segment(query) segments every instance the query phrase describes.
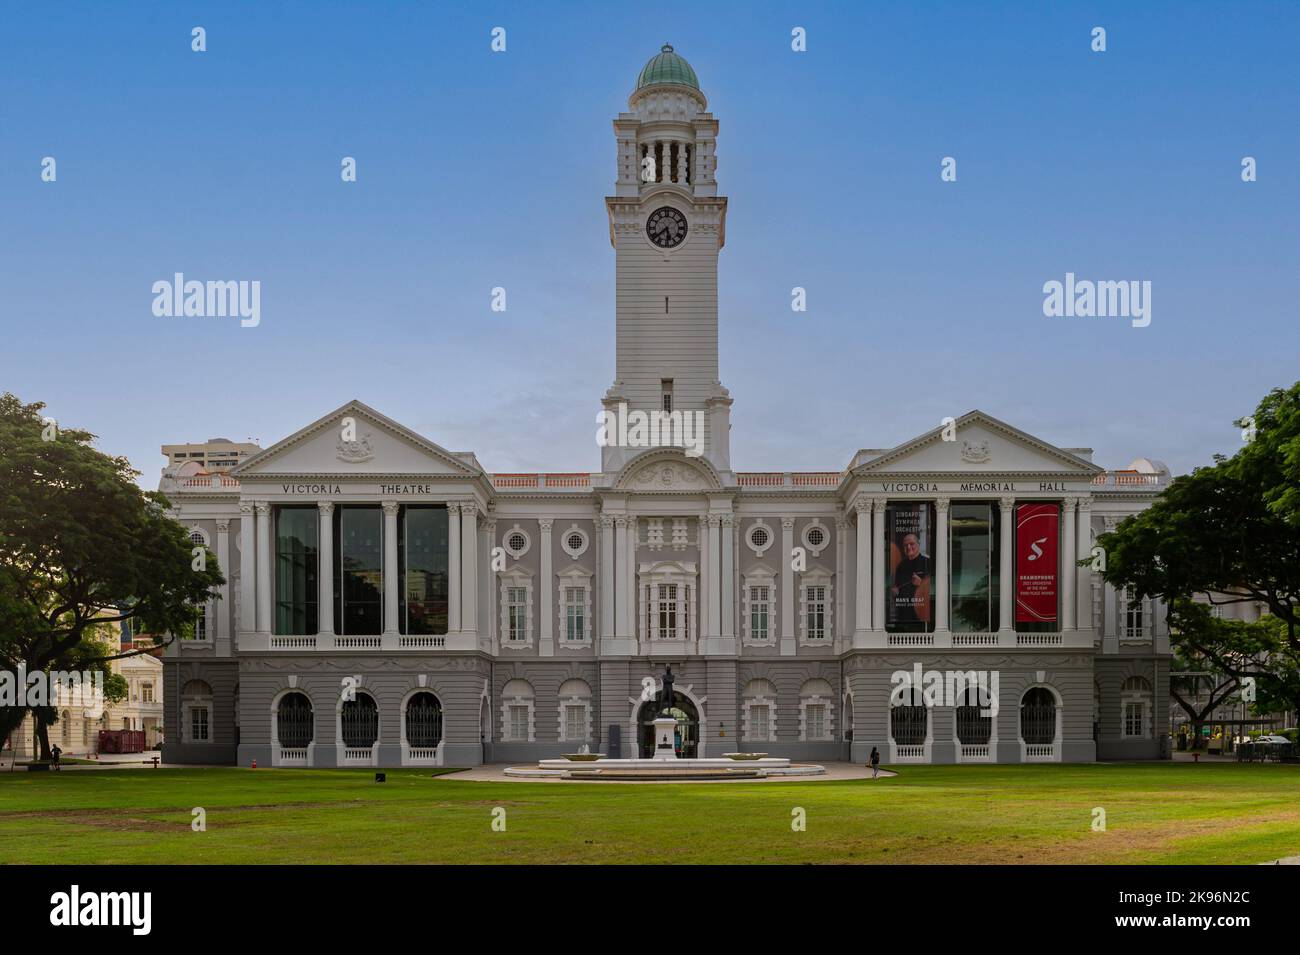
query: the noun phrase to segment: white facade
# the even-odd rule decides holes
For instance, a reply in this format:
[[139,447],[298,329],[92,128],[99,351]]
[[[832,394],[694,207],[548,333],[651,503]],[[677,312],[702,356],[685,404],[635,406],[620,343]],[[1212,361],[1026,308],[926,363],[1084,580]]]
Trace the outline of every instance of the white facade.
[[[206,762],[256,759],[287,765],[459,764],[559,754],[584,743],[636,755],[665,663],[675,666],[685,755],[711,755],[744,744],[778,755],[864,759],[874,746],[892,761],[1031,761],[1157,755],[1158,739],[1124,732],[1136,712],[1121,688],[1149,682],[1147,725],[1164,727],[1169,650],[1160,607],[1133,614],[1079,559],[1089,557],[1096,534],[1148,504],[1169,475],[1156,465],[1107,473],[1086,449],[1058,447],[977,410],[890,450],[860,450],[841,467],[811,473],[734,471],[729,455],[731,396],[718,377],[718,258],[725,241],[726,202],[715,178],[718,125],[685,62],[667,48],[650,63],[614,127],[617,149],[615,194],[606,199],[617,279],[615,380],[601,400],[610,424],[599,470],[546,474],[490,474],[470,452],[452,452],[354,400],[241,463],[228,478],[165,474],[163,485],[183,523],[209,542],[228,580],[207,610],[203,639],[178,643],[168,657],[168,692],[189,708],[168,708],[169,758]],[[953,704],[900,712],[891,701],[891,675],[919,664],[926,669],[999,672],[1000,710],[990,723]],[[1019,623],[1013,522],[1046,503],[1059,549],[1046,625]],[[924,513],[915,584],[889,577],[909,545],[898,521]],[[654,413],[686,428],[647,446],[635,417]],[[208,708],[208,738],[185,738],[187,714]],[[978,557],[987,563],[983,582],[969,569]]]

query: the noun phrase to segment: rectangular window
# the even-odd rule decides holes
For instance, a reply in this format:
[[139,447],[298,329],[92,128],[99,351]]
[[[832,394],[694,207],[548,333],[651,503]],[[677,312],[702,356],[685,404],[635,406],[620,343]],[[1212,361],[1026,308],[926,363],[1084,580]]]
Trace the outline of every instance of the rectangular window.
[[202,641],[207,640],[206,621],[206,608],[200,608],[195,621],[194,639]]
[[275,514],[275,590],[276,610],[275,633],[285,635],[310,635],[318,632],[318,550],[319,512],[315,505],[308,507],[277,507]]
[[769,634],[770,590],[768,586],[752,586],[750,590],[750,630],[751,638],[758,641],[768,640]]
[[1125,629],[1125,634],[1127,638],[1139,639],[1145,636],[1144,617],[1144,612],[1142,600],[1128,601],[1126,610]]
[[825,704],[808,704],[805,711],[806,727],[806,735],[809,740],[817,740],[825,738]]
[[565,715],[564,740],[569,741],[581,741],[585,738],[586,724],[586,707],[579,704],[565,705]]
[[750,706],[750,738],[756,740],[769,740],[769,706],[765,704],[755,704]]
[[335,629],[337,634],[376,635],[383,633],[383,514],[379,506],[338,506],[335,511]]
[[445,506],[404,505],[398,519],[399,537],[398,543],[400,592],[399,629],[402,633],[418,635],[446,634],[448,627],[448,514]]
[[585,639],[585,601],[586,587],[565,587],[565,617],[566,621],[565,636],[568,641],[581,641]]
[[195,707],[190,710],[191,734],[191,740],[197,742],[204,742],[209,740],[209,715],[207,707]]
[[806,625],[807,639],[812,640],[825,639],[826,635],[825,619],[826,603],[826,586],[806,586],[805,591],[806,615]]
[[509,710],[511,739],[517,741],[528,741],[528,707],[524,705],[510,705]]
[[677,635],[677,584],[660,584],[658,588],[658,631],[656,636],[660,639],[675,639]]
[[147,682],[142,685],[142,702],[147,703],[154,703],[153,686],[152,682]]
[[952,631],[986,633],[996,630],[998,625],[998,560],[995,553],[996,536],[999,522],[991,503],[952,503],[950,510],[950,618]]
[[507,613],[508,628],[507,639],[511,641],[525,641],[527,637],[527,590],[523,587],[508,587],[507,592]]
[[1144,737],[1144,706],[1142,702],[1125,702],[1124,707],[1124,736],[1129,737]]

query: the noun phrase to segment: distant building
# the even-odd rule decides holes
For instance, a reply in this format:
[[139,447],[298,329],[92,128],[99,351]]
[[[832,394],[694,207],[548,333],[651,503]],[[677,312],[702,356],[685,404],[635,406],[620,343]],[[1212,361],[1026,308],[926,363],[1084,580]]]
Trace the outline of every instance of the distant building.
[[209,473],[227,473],[244,459],[261,450],[257,444],[249,442],[236,443],[227,438],[212,438],[201,444],[177,444],[163,445],[161,451],[168,458],[168,467],[196,464],[198,468]]

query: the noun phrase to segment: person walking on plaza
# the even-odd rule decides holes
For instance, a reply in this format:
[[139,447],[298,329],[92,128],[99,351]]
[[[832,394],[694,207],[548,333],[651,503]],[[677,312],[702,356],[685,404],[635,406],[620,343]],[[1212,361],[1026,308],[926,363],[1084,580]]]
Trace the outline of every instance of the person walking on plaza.
[[873,779],[877,778],[879,770],[880,756],[877,748],[873,746],[870,756],[869,761],[872,771],[872,777]]
[[56,743],[51,749],[52,761],[53,767],[56,771],[60,770],[60,759],[62,752],[61,748]]

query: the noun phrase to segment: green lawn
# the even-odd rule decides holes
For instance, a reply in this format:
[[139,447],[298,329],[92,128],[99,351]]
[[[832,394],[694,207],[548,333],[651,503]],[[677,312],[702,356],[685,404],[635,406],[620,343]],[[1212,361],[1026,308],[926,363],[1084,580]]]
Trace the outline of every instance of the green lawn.
[[[873,781],[647,785],[471,782],[415,770],[389,770],[387,784],[376,784],[370,771],[242,769],[138,770],[0,774],[0,863],[388,863],[777,862],[1254,863],[1300,852],[1300,766],[1166,763],[903,768],[899,777]],[[192,808],[206,809],[206,832],[191,831]],[[792,809],[806,810],[807,831],[791,831]],[[1092,831],[1093,807],[1106,810],[1107,832]],[[491,830],[493,808],[506,810],[506,832]]]

